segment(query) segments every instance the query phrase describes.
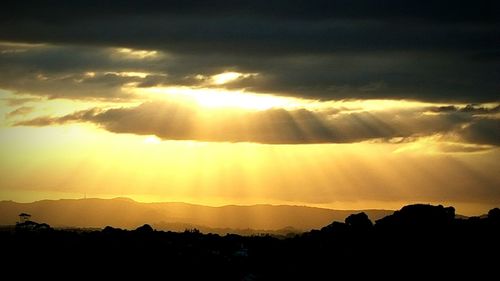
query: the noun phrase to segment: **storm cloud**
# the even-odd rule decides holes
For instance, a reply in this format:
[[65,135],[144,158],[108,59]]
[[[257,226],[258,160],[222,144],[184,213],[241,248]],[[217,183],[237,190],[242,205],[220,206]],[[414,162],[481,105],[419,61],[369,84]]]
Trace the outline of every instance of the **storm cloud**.
[[[0,87],[17,92],[25,92],[60,98],[131,98],[121,91],[122,86],[132,82],[142,87],[161,85],[196,85],[195,75],[209,76],[226,71],[260,74],[250,78],[233,81],[223,87],[326,100],[351,99],[405,99],[448,102],[499,102],[500,45],[499,4],[495,1],[340,1],[140,1],[11,1],[4,4],[0,14],[0,40],[5,42],[46,43],[36,53],[33,48],[22,53],[4,49],[0,55],[2,77]],[[155,59],[113,61],[109,48],[117,47],[159,52],[164,57]],[[97,75],[95,83],[82,83],[82,72],[120,72],[133,70],[152,74],[147,78]]]

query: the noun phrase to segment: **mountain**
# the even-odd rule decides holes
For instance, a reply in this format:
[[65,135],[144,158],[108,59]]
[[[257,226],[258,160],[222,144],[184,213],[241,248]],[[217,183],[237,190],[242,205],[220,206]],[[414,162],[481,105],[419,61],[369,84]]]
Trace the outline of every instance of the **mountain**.
[[394,212],[387,210],[335,210],[323,208],[300,206],[278,205],[261,205],[241,206],[231,205],[219,207],[213,207],[176,202],[154,203],[145,203],[137,202],[127,198],[116,198],[114,199],[75,199],[45,200],[28,203],[19,203],[11,201],[0,201],[0,225],[13,225],[19,219],[18,215],[24,212],[32,215],[31,220],[38,222],[43,222],[55,227],[101,228],[108,225],[121,228],[132,229],[147,223],[158,229],[179,231],[188,228],[198,228],[205,232],[237,232],[251,233],[256,230],[263,232],[303,231],[320,228],[334,221],[343,221],[348,215],[364,211],[372,220],[376,220]]

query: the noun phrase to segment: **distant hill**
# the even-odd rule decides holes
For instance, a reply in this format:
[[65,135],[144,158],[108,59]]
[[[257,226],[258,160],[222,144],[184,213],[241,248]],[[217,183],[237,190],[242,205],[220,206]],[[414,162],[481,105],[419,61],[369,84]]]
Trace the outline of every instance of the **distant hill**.
[[23,212],[31,214],[34,221],[47,223],[54,227],[102,228],[108,225],[121,228],[132,229],[147,223],[160,230],[172,230],[177,231],[189,228],[197,228],[205,232],[211,232],[222,233],[231,232],[251,234],[257,232],[271,232],[280,233],[304,231],[320,228],[334,221],[342,221],[352,213],[365,212],[372,220],[376,220],[394,212],[389,210],[338,210],[301,206],[275,205],[230,206],[212,207],[183,203],[145,203],[137,202],[127,198],[116,198],[114,199],[75,199],[45,200],[28,203],[19,203],[11,201],[0,201],[0,225],[13,225],[18,219],[18,214]]

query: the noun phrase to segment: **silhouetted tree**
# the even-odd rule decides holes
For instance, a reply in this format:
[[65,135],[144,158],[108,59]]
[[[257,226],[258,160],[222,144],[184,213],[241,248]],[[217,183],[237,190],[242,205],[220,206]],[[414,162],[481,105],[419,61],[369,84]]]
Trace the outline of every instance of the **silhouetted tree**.
[[20,214],[19,215],[20,219],[19,223],[24,223],[30,220],[31,216],[31,215],[26,213],[22,213]]

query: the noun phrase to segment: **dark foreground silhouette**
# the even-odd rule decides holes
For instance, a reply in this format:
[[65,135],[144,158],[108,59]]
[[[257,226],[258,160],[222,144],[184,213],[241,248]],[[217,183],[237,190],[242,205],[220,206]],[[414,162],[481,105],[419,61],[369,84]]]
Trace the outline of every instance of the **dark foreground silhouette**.
[[73,277],[98,279],[105,275],[116,278],[133,277],[144,279],[152,276],[164,280],[192,279],[213,280],[252,280],[315,279],[328,280],[362,277],[412,279],[418,277],[428,279],[458,277],[475,277],[498,276],[500,265],[500,208],[492,209],[487,216],[463,219],[455,218],[455,210],[451,207],[424,205],[409,205],[391,215],[372,223],[364,213],[354,214],[348,217],[344,223],[335,222],[318,230],[288,237],[254,236],[203,234],[196,230],[181,232],[154,231],[148,224],[131,231],[107,227],[101,231],[79,231],[55,230],[46,225],[27,221],[17,224],[16,228],[0,230],[0,245],[3,269],[17,274],[53,277]]

